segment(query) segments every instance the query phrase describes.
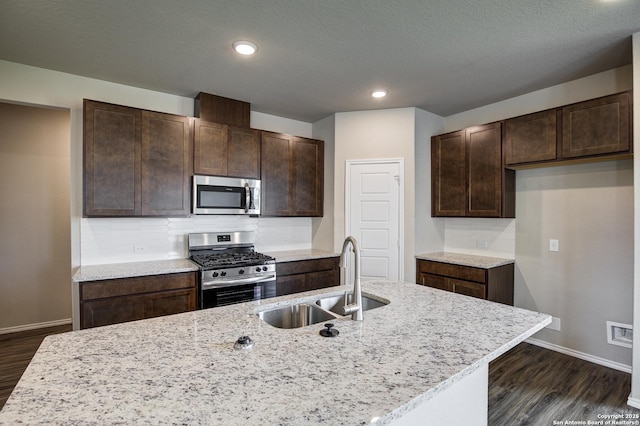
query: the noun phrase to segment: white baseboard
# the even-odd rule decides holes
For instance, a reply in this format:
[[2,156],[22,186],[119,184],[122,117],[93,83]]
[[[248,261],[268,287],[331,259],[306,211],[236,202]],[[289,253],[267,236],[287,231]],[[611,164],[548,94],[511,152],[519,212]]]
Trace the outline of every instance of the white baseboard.
[[25,325],[5,328],[0,329],[0,335],[12,333],[32,330],[51,327],[59,326],[63,325],[72,324],[72,318],[65,319],[52,321]]
[[632,366],[624,364],[602,358],[557,345],[533,338],[527,338],[525,342],[548,349],[581,359],[621,371],[631,374],[632,372]]
[[627,403],[629,405],[635,408],[639,408],[640,410],[640,399],[629,397]]

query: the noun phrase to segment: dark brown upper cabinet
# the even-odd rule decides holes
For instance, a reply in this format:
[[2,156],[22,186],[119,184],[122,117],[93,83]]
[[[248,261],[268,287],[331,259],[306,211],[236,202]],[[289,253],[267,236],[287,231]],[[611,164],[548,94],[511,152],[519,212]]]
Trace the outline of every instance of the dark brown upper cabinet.
[[138,109],[92,101],[84,99],[83,160],[84,216],[139,216],[141,212],[141,167],[142,112]]
[[561,120],[557,117],[559,113],[556,109],[551,109],[506,120],[504,123],[504,139],[505,161],[505,165],[513,165],[543,161],[551,161],[558,159],[558,152],[557,135],[559,134],[557,127]]
[[562,107],[562,154],[565,159],[597,155],[630,152],[631,148],[631,122],[630,93],[627,92],[599,98]]
[[502,165],[501,132],[501,123],[493,123],[433,137],[431,146],[432,164],[432,216],[467,217],[512,217],[513,209],[508,205],[515,199],[506,193],[513,191],[513,186],[506,181],[514,180],[514,175],[505,175]]
[[262,152],[261,163],[262,197],[261,216],[299,216],[318,217],[323,215],[324,161],[324,145],[323,141],[270,132],[263,131],[261,137]]
[[194,123],[194,173],[198,174],[260,179],[260,132],[254,129],[237,127],[196,119]]
[[250,128],[250,103],[206,93],[200,92],[195,99],[194,106],[194,116],[206,121],[229,125],[237,127]]
[[189,117],[154,112],[88,100],[84,100],[84,142],[83,146],[84,216],[184,216],[189,214],[189,177],[191,173],[191,138]]
[[569,163],[600,160],[605,160],[614,156],[628,155],[632,153],[631,120],[631,92],[624,92],[510,119],[505,120],[504,136],[505,166],[517,168],[538,167],[549,165],[548,163]]
[[141,158],[142,178],[142,216],[185,216],[189,214],[190,200],[190,188],[189,181],[191,174],[191,133],[189,117],[146,111],[142,111],[142,154]]
[[464,130],[433,137],[431,145],[432,175],[432,216],[466,216],[467,204],[466,139]]

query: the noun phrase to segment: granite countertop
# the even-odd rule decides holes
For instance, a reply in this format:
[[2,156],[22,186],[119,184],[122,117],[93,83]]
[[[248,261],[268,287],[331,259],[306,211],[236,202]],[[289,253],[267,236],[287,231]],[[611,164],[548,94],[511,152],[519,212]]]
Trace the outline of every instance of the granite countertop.
[[95,265],[85,265],[78,268],[73,276],[73,281],[78,282],[91,281],[142,276],[198,271],[199,267],[188,259],[168,259],[166,260],[122,263]]
[[422,254],[414,256],[416,259],[432,261],[467,266],[488,269],[514,263],[514,259],[501,258],[466,254],[451,252],[438,252],[434,253]]
[[[341,334],[330,339],[319,336],[322,324],[287,330],[274,328],[259,319],[255,312],[302,301],[315,301],[319,295],[340,294],[346,289],[342,286],[258,301],[55,335],[46,338],[0,413],[0,424],[26,423],[31,424],[217,424],[232,425],[275,424],[387,424],[488,363],[548,324],[551,318],[547,315],[404,282],[376,281],[363,283],[363,293],[391,301],[388,305],[364,312],[364,321],[357,322],[347,318],[332,321]],[[233,342],[242,335],[249,335],[256,343],[252,350],[234,351]]]
[[277,262],[285,262],[317,259],[321,258],[336,257],[340,256],[340,254],[322,250],[314,249],[300,249],[297,250],[269,252],[263,253],[275,258]]
[[[154,275],[195,271],[199,270],[198,266],[188,259],[168,259],[154,261],[134,262],[80,266],[73,275],[73,281],[80,282]],[[283,262],[314,259],[339,256],[339,254],[321,250],[311,249],[302,249],[298,250],[270,252],[264,253],[275,258],[277,262]]]

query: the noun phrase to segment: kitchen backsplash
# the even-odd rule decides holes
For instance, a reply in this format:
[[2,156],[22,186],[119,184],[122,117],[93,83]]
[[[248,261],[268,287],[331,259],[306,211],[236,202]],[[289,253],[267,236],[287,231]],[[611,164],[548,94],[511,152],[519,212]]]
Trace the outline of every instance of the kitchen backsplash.
[[486,256],[505,258],[511,259],[515,258],[515,241],[516,223],[515,219],[459,218],[447,218],[445,224],[445,251],[449,251]]
[[198,232],[254,231],[256,235],[256,250],[265,252],[311,248],[311,218],[255,218],[246,216],[224,215],[194,216],[186,218],[83,218],[81,222],[81,265],[87,265],[181,258],[187,258],[187,234]]

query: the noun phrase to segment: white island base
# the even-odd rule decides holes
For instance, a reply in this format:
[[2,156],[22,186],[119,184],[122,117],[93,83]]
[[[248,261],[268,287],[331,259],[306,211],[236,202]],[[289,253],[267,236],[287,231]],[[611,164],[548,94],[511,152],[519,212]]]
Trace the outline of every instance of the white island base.
[[488,365],[484,365],[451,386],[415,408],[393,422],[392,426],[413,426],[436,425],[459,426],[486,426],[488,418]]

